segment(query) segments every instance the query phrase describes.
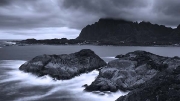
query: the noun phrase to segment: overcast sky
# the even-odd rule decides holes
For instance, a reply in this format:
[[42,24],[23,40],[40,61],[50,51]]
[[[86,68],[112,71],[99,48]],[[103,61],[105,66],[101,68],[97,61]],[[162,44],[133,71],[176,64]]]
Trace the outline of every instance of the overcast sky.
[[41,39],[60,38],[65,37],[70,39],[75,38],[78,36],[82,28],[89,24],[91,24],[99,20],[99,18],[104,18],[108,17],[124,19],[132,21],[149,21],[152,23],[162,24],[168,26],[175,27],[180,24],[180,0],[0,0],[0,39],[19,39],[34,38]]

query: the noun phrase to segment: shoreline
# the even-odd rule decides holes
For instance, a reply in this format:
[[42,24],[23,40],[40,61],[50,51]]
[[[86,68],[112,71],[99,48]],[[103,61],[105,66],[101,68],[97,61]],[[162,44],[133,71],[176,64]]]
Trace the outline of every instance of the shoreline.
[[122,47],[180,47],[180,44],[179,46],[177,45],[104,45],[90,44],[80,44],[82,45],[76,44],[37,44],[39,43],[33,44],[26,44],[22,43],[24,44],[20,43],[15,43],[17,44],[9,45],[5,45],[1,47],[2,49],[2,47],[13,46],[28,46],[37,45],[41,45],[56,46],[107,46]]
[[83,45],[75,44],[67,44],[69,45],[63,44],[25,44],[28,45],[48,45],[61,46],[69,46],[67,45],[72,46],[77,46],[75,45],[80,46],[88,45],[91,46],[116,46],[114,47],[124,46],[127,47],[125,46],[130,47],[128,46],[133,47],[180,47],[180,46],[170,45],[104,45],[90,44],[81,44]]

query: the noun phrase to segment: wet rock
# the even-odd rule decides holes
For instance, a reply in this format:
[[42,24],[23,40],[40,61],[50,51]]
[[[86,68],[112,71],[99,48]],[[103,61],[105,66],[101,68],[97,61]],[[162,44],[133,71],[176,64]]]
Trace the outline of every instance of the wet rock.
[[121,54],[119,55],[118,55],[114,58],[123,58],[125,56]]
[[[148,81],[146,82],[141,86],[140,86],[128,94],[129,95],[123,96],[116,100],[117,101],[180,101],[180,69],[180,65],[175,67],[170,66],[165,70],[163,72],[159,72],[158,74]],[[180,64],[178,63],[174,61],[174,64]]]
[[138,86],[144,84],[144,83],[152,78],[158,73],[166,69],[168,65],[164,63],[162,63],[166,60],[168,61],[169,58],[156,55],[148,52],[142,51],[133,51],[135,52],[126,53],[128,54],[118,57],[120,58],[109,62],[108,65],[101,69],[97,78],[92,83],[89,87],[88,85],[85,90],[90,91],[108,91],[115,92],[118,90],[123,90],[123,91],[136,89]]
[[54,55],[44,55],[38,56],[20,66],[20,68],[19,69],[25,72],[29,72],[35,74],[39,76],[48,75],[59,80],[61,80],[70,79],[83,73],[89,72],[95,69],[97,69],[101,67],[106,65],[106,62],[105,62],[98,56],[92,51],[88,49],[84,49],[80,51],[75,53],[70,54]]
[[89,85],[85,84],[81,87],[87,87]]

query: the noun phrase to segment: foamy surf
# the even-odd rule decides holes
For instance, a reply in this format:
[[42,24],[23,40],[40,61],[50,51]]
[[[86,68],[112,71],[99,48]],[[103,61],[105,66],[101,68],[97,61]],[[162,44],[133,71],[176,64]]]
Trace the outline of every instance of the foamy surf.
[[112,57],[101,57],[102,59],[108,63],[108,62],[116,59],[118,58]]
[[16,43],[17,42],[13,42],[7,41],[4,43],[9,44],[15,45]]
[[[5,70],[4,74],[2,75],[6,75],[6,77],[0,81],[1,84],[9,84],[15,82],[16,82],[13,86],[5,88],[4,89],[4,90],[11,91],[13,90],[14,92],[12,95],[16,93],[22,93],[22,96],[21,94],[17,94],[20,95],[13,100],[18,101],[24,101],[41,100],[46,99],[52,96],[54,100],[55,99],[70,99],[74,101],[85,101],[83,100],[90,101],[114,101],[119,97],[128,93],[121,92],[119,91],[115,93],[105,92],[107,93],[97,92],[99,91],[93,92],[85,92],[83,87],[82,86],[82,85],[87,84],[89,85],[97,76],[99,72],[97,71],[93,71],[89,73],[78,76],[70,80],[58,80],[56,81],[52,79],[52,78],[48,76],[38,77],[29,73],[25,73],[21,71],[18,69],[20,65],[26,62],[27,61],[19,61],[9,60],[7,61],[0,61],[0,68]],[[25,90],[26,96],[23,95],[24,92],[18,92],[19,90],[24,89],[28,89],[32,88],[28,92],[26,91]],[[69,94],[64,94],[60,92],[66,92]],[[40,89],[32,89],[38,87]],[[37,93],[39,92],[44,92],[42,93]],[[42,90],[42,91],[39,90],[43,89]]]
[[115,59],[117,58],[114,57],[101,57],[104,58]]

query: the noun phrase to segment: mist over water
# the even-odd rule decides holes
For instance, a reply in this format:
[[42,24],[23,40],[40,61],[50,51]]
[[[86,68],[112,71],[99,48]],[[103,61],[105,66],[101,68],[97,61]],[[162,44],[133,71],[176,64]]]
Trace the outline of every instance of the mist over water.
[[14,40],[0,40],[0,48],[5,47],[3,46],[8,46],[15,45],[17,43],[12,41]]
[[[2,90],[1,89],[0,93],[2,100],[6,101],[10,100],[19,101],[30,101],[34,100],[39,101],[46,101],[50,100],[59,101],[115,101],[118,97],[123,95],[127,93],[122,92],[110,93],[111,92],[102,93],[94,92],[94,93],[82,91],[84,90],[83,84],[91,84],[91,82],[95,79],[98,74],[98,71],[93,71],[89,73],[85,74],[83,74],[70,80],[59,80],[55,81],[50,77],[49,76],[37,77],[29,73],[25,73],[21,71],[18,70],[19,66],[25,62],[27,61],[13,60],[1,60],[0,63],[1,70],[0,73],[0,87]],[[3,95],[5,96],[3,98],[2,94]]]

